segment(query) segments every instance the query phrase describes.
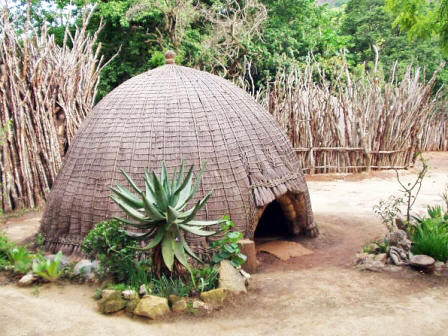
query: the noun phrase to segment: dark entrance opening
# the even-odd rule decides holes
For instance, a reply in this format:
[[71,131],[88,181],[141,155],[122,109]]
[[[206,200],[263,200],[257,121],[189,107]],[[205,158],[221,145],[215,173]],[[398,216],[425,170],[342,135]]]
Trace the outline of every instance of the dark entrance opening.
[[274,200],[273,202],[269,203],[262,214],[255,231],[254,238],[281,237],[286,237],[290,236],[288,224],[288,220],[278,200]]

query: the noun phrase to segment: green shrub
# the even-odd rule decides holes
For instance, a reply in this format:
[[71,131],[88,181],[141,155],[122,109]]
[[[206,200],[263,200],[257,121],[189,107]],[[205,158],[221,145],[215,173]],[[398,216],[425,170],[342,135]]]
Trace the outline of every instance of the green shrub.
[[181,278],[170,277],[163,274],[159,279],[155,278],[150,281],[147,285],[153,294],[158,296],[167,297],[172,294],[176,295],[180,297],[184,297],[188,296],[194,290],[194,286],[188,282],[187,283]]
[[34,259],[32,267],[33,272],[42,278],[48,281],[53,282],[59,279],[63,273],[63,267],[61,267],[61,262],[64,255],[60,250],[57,254],[53,260],[47,259],[43,257]]
[[233,266],[237,268],[244,264],[247,260],[247,256],[241,253],[240,248],[238,244],[239,240],[243,238],[243,233],[235,231],[229,231],[234,227],[234,223],[230,220],[228,216],[224,216],[225,222],[221,225],[221,229],[224,234],[223,238],[212,243],[210,247],[217,249],[217,252],[213,255],[212,260],[212,264],[216,264],[225,259],[229,260]]
[[445,214],[436,207],[428,207],[429,218],[417,218],[417,224],[413,227],[410,230],[412,241],[412,252],[415,254],[423,254],[428,255],[437,260],[444,262],[448,260],[448,221]]
[[7,268],[12,267],[9,257],[9,254],[12,249],[16,247],[15,243],[11,242],[5,234],[1,233],[0,234],[0,270],[9,269]]
[[111,220],[98,223],[95,228],[90,231],[83,241],[82,248],[88,257],[98,259],[100,263],[100,268],[99,272],[102,277],[112,276],[116,282],[126,282],[130,281],[131,272],[135,269],[137,258],[137,242],[127,234],[123,224],[117,220]]
[[193,270],[193,275],[195,279],[196,289],[200,292],[207,291],[218,287],[219,273],[217,267],[210,266],[212,267],[206,267]]
[[15,247],[10,250],[9,250],[8,254],[9,260],[11,263],[15,272],[22,274],[26,274],[27,272],[31,270],[32,264],[32,256],[28,250],[24,247]]

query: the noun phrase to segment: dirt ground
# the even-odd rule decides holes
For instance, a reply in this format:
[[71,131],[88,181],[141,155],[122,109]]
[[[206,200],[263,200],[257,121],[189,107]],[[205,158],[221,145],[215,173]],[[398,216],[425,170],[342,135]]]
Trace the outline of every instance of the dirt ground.
[[[354,254],[366,243],[382,235],[385,231],[378,218],[373,215],[372,206],[379,200],[387,197],[399,188],[392,171],[368,174],[320,176],[307,178],[316,219],[321,231],[320,237],[313,240],[301,239],[297,240],[315,252],[311,255],[304,256],[283,262],[266,255],[260,256],[263,262],[258,273],[253,276],[249,294],[222,310],[207,317],[182,317],[156,322],[129,318],[124,315],[105,316],[96,312],[93,298],[95,287],[71,285],[46,285],[36,289],[22,289],[10,284],[0,286],[0,335],[24,335],[28,336],[55,335],[186,335],[246,335],[389,335],[448,335],[448,277],[422,274],[407,269],[396,273],[378,273],[362,272],[353,267]],[[428,203],[441,203],[440,195],[448,181],[448,153],[427,153],[431,168],[429,176],[425,179],[420,197],[416,205],[416,211],[423,211]],[[21,240],[38,228],[39,213],[31,213],[22,218],[8,219],[1,228],[17,240]],[[401,173],[407,182],[415,175],[415,169]]]

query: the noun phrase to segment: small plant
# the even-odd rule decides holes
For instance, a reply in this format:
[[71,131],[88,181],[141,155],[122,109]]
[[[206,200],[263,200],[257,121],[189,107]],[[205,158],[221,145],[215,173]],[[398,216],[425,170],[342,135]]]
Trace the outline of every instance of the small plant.
[[395,221],[401,214],[401,207],[405,202],[403,197],[395,196],[391,196],[386,200],[380,200],[373,208],[375,214],[379,216],[389,232],[395,231],[397,229]]
[[18,273],[25,274],[31,269],[32,263],[32,259],[31,255],[28,250],[24,247],[16,247],[9,250],[8,255],[10,261],[13,266],[14,271]]
[[0,233],[0,270],[4,270],[9,268],[12,267],[9,257],[9,254],[12,249],[16,247],[16,245],[8,239],[8,237],[2,233]]
[[223,260],[228,259],[234,267],[238,268],[242,265],[247,261],[247,256],[241,253],[238,243],[243,237],[242,232],[233,231],[229,231],[234,228],[234,224],[228,216],[224,216],[225,222],[221,225],[221,229],[224,235],[222,238],[212,243],[210,247],[217,249],[217,252],[213,255],[212,260],[212,264],[216,264]]
[[34,243],[37,248],[42,248],[44,246],[45,242],[45,237],[42,232],[40,232],[36,235]]
[[101,288],[97,288],[99,289],[96,289],[95,294],[94,293],[93,297],[95,300],[100,300],[102,297],[103,290]]
[[193,275],[196,280],[196,287],[199,292],[207,291],[212,289],[217,288],[219,277],[219,272],[216,267],[210,266],[211,267],[206,267],[198,269],[193,269]]
[[425,254],[444,262],[448,260],[448,211],[444,212],[441,206],[428,206],[427,210],[429,217],[424,218],[414,217],[417,223],[415,226],[410,227],[410,232],[413,243],[412,248],[412,252],[415,254]]
[[[202,168],[193,185],[193,165],[184,177],[184,164],[183,161],[179,173],[175,172],[170,180],[166,166],[163,161],[160,179],[154,172],[145,171],[145,190],[140,189],[128,174],[122,171],[130,185],[137,194],[133,193],[119,184],[111,189],[114,193],[111,197],[122,209],[126,214],[136,222],[121,218],[116,218],[127,226],[145,231],[138,233],[127,231],[127,235],[137,241],[150,241],[142,250],[154,249],[154,262],[157,274],[159,274],[163,264],[169,271],[173,273],[173,266],[179,267],[174,263],[175,259],[181,263],[191,274],[191,268],[187,258],[187,254],[201,262],[202,262],[194,253],[189,246],[184,237],[185,232],[191,233],[198,236],[210,236],[217,232],[204,230],[209,226],[222,224],[223,220],[209,221],[194,220],[197,213],[204,206],[211,195],[212,190],[202,199],[197,202],[191,209],[185,210],[186,205],[194,196],[200,185],[204,169]],[[178,273],[182,273],[181,269],[177,269]]]
[[58,252],[53,260],[44,258],[40,258],[34,259],[32,267],[33,272],[45,280],[52,282],[54,282],[60,278],[63,273],[63,269],[61,266],[61,262],[64,255],[63,255],[62,251]]
[[194,288],[191,284],[187,283],[181,278],[176,278],[167,276],[163,274],[159,279],[156,278],[152,279],[148,286],[151,290],[153,294],[158,296],[167,297],[172,294],[176,295],[180,297],[186,297],[191,293]]
[[84,239],[81,247],[88,257],[98,259],[100,263],[99,273],[104,277],[110,275],[118,282],[129,282],[131,273],[135,267],[135,263],[138,258],[137,247],[136,241],[127,234],[123,223],[116,220],[112,220],[99,223],[88,234]]

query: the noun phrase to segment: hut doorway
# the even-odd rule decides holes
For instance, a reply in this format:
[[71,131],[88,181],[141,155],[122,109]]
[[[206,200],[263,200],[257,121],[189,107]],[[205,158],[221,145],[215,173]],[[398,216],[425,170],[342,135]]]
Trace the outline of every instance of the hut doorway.
[[304,200],[303,195],[289,192],[281,196],[265,206],[264,208],[260,209],[258,220],[254,236],[255,241],[265,238],[289,238],[287,237],[298,235],[306,222],[306,209],[304,206]]
[[275,200],[265,207],[258,222],[254,235],[255,239],[266,238],[274,238],[285,237],[289,236],[289,233],[287,219],[279,201]]

